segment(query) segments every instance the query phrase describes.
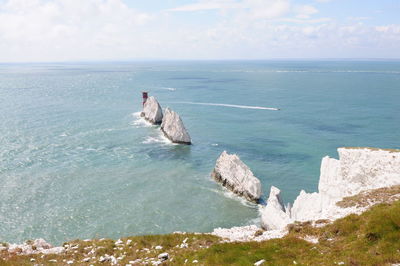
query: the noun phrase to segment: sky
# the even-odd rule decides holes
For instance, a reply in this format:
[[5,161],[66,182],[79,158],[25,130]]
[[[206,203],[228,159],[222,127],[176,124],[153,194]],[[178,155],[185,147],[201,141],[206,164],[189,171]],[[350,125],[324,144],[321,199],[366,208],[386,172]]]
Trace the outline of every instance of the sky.
[[400,0],[157,0],[0,0],[0,62],[44,62],[122,60],[182,60],[289,59],[364,58],[377,58],[400,59]]

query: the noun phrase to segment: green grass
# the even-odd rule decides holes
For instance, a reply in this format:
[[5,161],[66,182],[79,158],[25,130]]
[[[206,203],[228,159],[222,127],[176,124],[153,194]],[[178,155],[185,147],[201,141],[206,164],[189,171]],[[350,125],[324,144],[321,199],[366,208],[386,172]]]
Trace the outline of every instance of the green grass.
[[[9,256],[3,252],[0,256],[0,265],[34,265],[29,259],[34,258],[36,263],[47,265],[65,265],[64,261],[73,260],[78,263],[73,265],[109,265],[109,263],[98,263],[98,258],[106,253],[116,257],[126,255],[119,263],[123,266],[130,261],[140,258],[156,258],[161,252],[168,252],[171,259],[167,261],[162,265],[182,265],[186,262],[191,265],[193,260],[198,260],[198,265],[251,265],[262,259],[266,260],[265,265],[336,265],[340,263],[347,265],[390,265],[394,263],[400,263],[400,201],[377,205],[361,215],[351,215],[319,228],[312,227],[310,223],[300,223],[290,226],[289,234],[283,238],[260,242],[234,243],[221,243],[221,239],[207,234],[176,234],[149,236],[138,236],[121,239],[126,243],[128,239],[132,240],[131,245],[115,246],[114,240],[71,241],[66,244],[79,247],[61,255],[51,255]],[[104,247],[99,249],[96,248],[95,259],[86,264],[81,261],[93,247]],[[317,244],[309,243],[301,238],[312,235],[320,240]],[[187,238],[188,248],[175,247],[181,244]],[[154,250],[157,245],[163,246],[163,250]],[[49,259],[56,259],[58,263],[50,263]],[[142,250],[148,248],[149,252]]]
[[[293,260],[299,265],[333,265],[342,261],[347,265],[389,265],[400,262],[400,201],[390,204],[383,204],[375,207],[361,215],[351,215],[320,228],[315,228],[306,223],[292,231],[284,238],[261,242],[218,244],[206,249],[190,254],[190,260],[195,259],[201,261],[203,265],[251,265],[258,260],[265,259],[265,265],[294,265]],[[313,244],[300,239],[306,235],[313,236],[319,239],[319,244]]]

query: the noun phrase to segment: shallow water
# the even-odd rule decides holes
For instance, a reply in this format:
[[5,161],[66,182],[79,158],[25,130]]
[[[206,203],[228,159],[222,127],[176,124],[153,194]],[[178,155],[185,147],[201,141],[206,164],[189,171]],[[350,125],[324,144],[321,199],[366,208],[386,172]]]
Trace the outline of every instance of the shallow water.
[[[207,232],[216,227],[228,227],[252,223],[258,218],[257,207],[237,198],[210,179],[210,173],[219,154],[224,150],[237,153],[262,181],[264,195],[267,196],[271,185],[279,186],[286,202],[293,201],[301,189],[311,192],[317,190],[321,157],[326,155],[337,157],[336,148],[342,146],[370,146],[388,148],[400,148],[400,62],[359,62],[261,61],[233,62],[170,62],[59,64],[0,64],[0,241],[17,242],[41,237],[56,244],[75,238],[109,237],[116,238],[129,235],[166,233],[176,231],[190,231]],[[157,126],[152,126],[139,118],[142,90],[147,90],[158,99],[163,107],[169,106],[180,114],[193,140],[193,146],[172,145],[162,136]]]

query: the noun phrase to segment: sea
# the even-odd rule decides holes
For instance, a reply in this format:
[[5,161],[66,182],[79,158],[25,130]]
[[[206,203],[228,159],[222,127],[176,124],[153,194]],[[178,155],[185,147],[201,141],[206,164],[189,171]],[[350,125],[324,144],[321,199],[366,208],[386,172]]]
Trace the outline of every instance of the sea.
[[[267,199],[271,185],[281,188],[284,203],[292,202],[302,189],[308,192],[317,192],[321,159],[325,156],[337,158],[337,148],[345,146],[362,146],[386,148],[400,148],[400,61],[372,61],[330,60],[326,61],[279,60],[275,61],[168,61],[12,64],[0,64],[0,241],[20,243],[29,239],[43,238],[55,245],[74,239],[103,238],[117,239],[124,236],[171,233],[176,231],[211,232],[214,228],[240,226],[259,223],[258,206],[235,196],[211,179],[210,174],[221,151],[236,153],[262,182],[263,199]],[[193,145],[176,145],[169,142],[162,134],[158,126],[151,125],[140,117],[143,90],[157,98],[163,108],[169,107],[179,113],[193,141]]]

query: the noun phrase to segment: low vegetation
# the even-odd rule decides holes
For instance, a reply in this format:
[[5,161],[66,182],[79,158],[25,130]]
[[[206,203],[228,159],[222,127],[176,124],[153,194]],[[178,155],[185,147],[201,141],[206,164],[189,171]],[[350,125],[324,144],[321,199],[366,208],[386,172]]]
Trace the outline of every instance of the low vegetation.
[[356,195],[344,198],[340,201],[336,203],[336,205],[343,208],[352,207],[365,207],[371,205],[371,203],[375,203],[392,202],[396,200],[400,200],[400,185],[396,185],[398,186],[387,187],[371,190],[364,191]]
[[151,265],[158,262],[158,254],[167,252],[170,258],[161,265],[180,265],[197,263],[197,265],[252,265],[259,260],[265,260],[264,265],[389,265],[400,262],[400,200],[378,205],[360,215],[351,215],[326,225],[314,227],[309,223],[299,223],[289,226],[289,234],[283,238],[259,242],[235,243],[222,243],[220,238],[206,234],[173,234],[157,236],[140,236],[124,238],[117,242],[112,240],[72,241],[64,244],[68,251],[64,254],[56,255],[30,255],[26,256],[1,253],[0,265],[31,265],[35,264],[54,265],[65,265],[69,262],[75,265],[110,265],[112,261],[99,262],[106,254],[115,256],[119,265],[131,264],[136,265],[144,263]]
[[366,149],[376,151],[386,151],[394,153],[396,152],[400,152],[400,149],[386,149],[382,148],[366,147],[343,147],[346,149]]

